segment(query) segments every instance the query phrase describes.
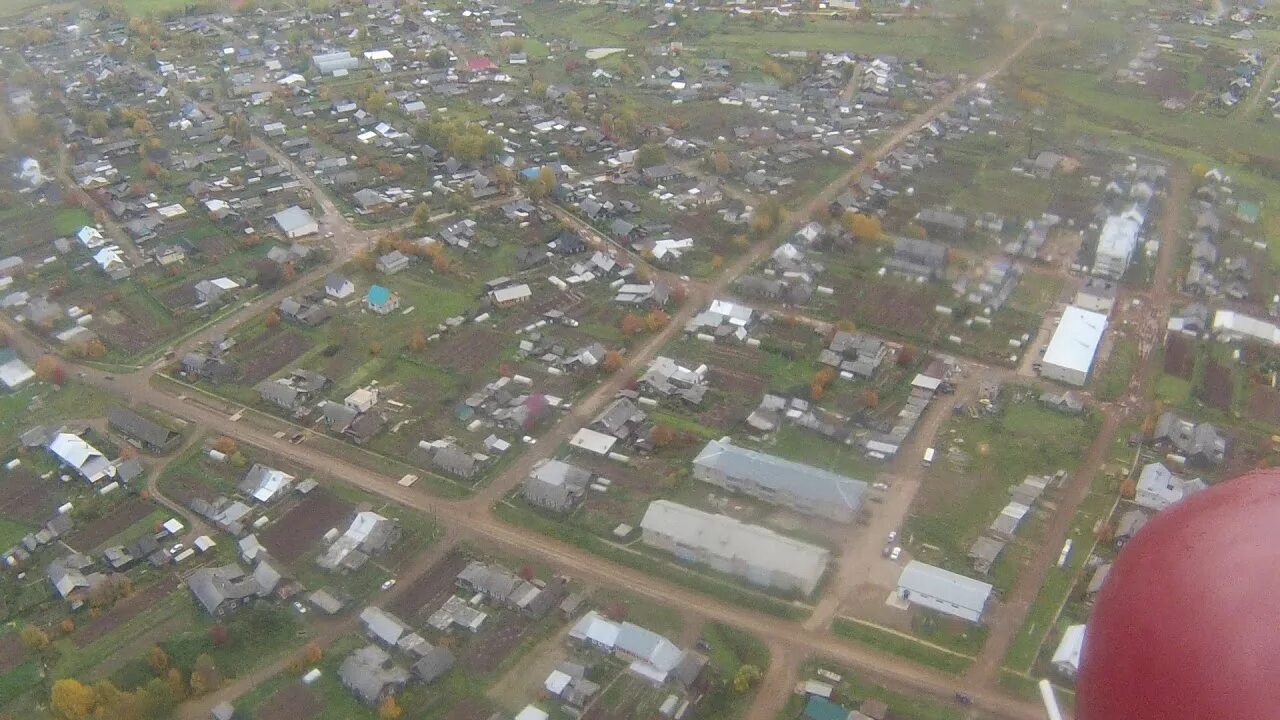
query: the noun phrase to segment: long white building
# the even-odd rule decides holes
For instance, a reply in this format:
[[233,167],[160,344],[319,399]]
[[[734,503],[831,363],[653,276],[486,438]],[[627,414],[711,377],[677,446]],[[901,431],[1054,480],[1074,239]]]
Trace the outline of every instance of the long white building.
[[729,516],[709,513],[665,500],[651,502],[641,523],[642,539],[645,544],[673,554],[682,561],[704,564],[722,572],[744,578],[751,584],[785,590],[795,590],[807,595],[815,590],[825,571],[830,558],[829,550],[781,535],[767,528],[743,523]]
[[1042,361],[1041,375],[1046,378],[1081,387],[1086,384],[1098,349],[1107,325],[1107,316],[1070,305],[1065,311],[1049,343]]

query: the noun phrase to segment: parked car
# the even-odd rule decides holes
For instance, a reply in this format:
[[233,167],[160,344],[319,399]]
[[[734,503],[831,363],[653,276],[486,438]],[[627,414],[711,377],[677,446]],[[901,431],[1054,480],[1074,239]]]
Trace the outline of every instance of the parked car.
[[898,561],[901,555],[902,550],[900,546],[894,546],[890,554],[889,559],[894,562]]
[[388,590],[396,584],[397,580],[395,578],[391,578],[382,583],[381,588],[383,590]]

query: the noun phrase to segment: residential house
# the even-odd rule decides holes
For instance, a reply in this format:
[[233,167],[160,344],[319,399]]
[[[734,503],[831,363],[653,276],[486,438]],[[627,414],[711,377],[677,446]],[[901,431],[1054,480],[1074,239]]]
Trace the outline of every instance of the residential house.
[[401,528],[392,520],[372,511],[361,511],[356,514],[348,528],[317,558],[317,565],[326,570],[356,570],[363,566],[370,558],[384,552],[398,541],[401,535]]
[[927,208],[920,211],[915,217],[914,222],[925,230],[928,237],[945,242],[956,242],[964,240],[969,230],[969,220],[965,216],[947,209],[933,208]]
[[729,437],[710,441],[693,461],[694,477],[724,489],[743,493],[804,514],[813,515],[844,523],[854,522],[861,507],[867,490],[867,483],[826,470],[733,445]]
[[1141,230],[1145,221],[1145,213],[1135,206],[1122,213],[1109,216],[1104,223],[1100,231],[1093,269],[1094,274],[1105,279],[1118,280],[1122,277],[1130,264],[1139,244]]
[[53,560],[46,568],[46,577],[60,597],[68,602],[72,610],[78,609],[84,605],[93,589],[106,580],[107,576],[99,572],[84,572],[92,566],[92,560],[86,556],[75,552]]
[[57,432],[49,442],[47,448],[59,461],[63,466],[73,470],[88,482],[95,483],[105,478],[116,476],[116,468],[102,453],[79,436],[68,432]]
[[977,581],[941,568],[912,560],[903,570],[899,579],[896,592],[900,600],[974,623],[981,621],[993,588],[990,584]]
[[1176,475],[1161,463],[1153,462],[1144,466],[1140,472],[1136,488],[1135,501],[1139,506],[1158,512],[1207,487],[1201,478],[1189,479]]
[[592,472],[555,459],[548,459],[540,462],[524,481],[522,485],[522,493],[526,501],[535,506],[556,512],[566,512],[576,506],[581,500],[592,477]]
[[521,283],[496,289],[490,292],[490,299],[494,306],[498,308],[508,308],[521,303],[529,301],[532,297],[532,292],[528,284]]
[[1172,450],[1185,458],[1189,463],[1197,465],[1219,465],[1224,461],[1227,447],[1226,439],[1213,424],[1207,422],[1195,423],[1182,418],[1172,411],[1167,411],[1158,418],[1152,437],[1152,443]]
[[708,388],[707,377],[707,365],[701,365],[694,369],[682,366],[673,359],[663,356],[658,356],[651,362],[649,367],[639,381],[641,387],[666,397],[677,397],[693,405],[700,405]]
[[501,565],[472,561],[456,577],[456,585],[469,592],[482,594],[492,602],[537,617],[543,616],[558,603],[563,595],[563,582],[558,582],[542,587],[513,573]]
[[366,295],[365,304],[368,309],[381,315],[386,315],[399,309],[400,305],[399,295],[380,285],[372,285]]
[[272,217],[274,221],[287,238],[292,239],[303,237],[319,232],[319,225],[308,211],[295,205],[275,213]]
[[267,503],[280,496],[291,486],[296,478],[284,472],[261,464],[255,463],[246,474],[238,487],[243,494],[261,503]]
[[118,406],[113,406],[108,409],[108,428],[127,437],[132,442],[138,444],[150,452],[163,453],[173,449],[181,439],[181,434],[163,426],[129,409]]
[[376,262],[375,267],[378,272],[388,275],[393,275],[409,267],[410,263],[410,258],[402,253],[398,250],[394,250],[379,257]]
[[661,684],[669,680],[687,688],[695,684],[706,664],[706,658],[693,651],[682,650],[665,637],[632,623],[613,623],[592,610],[578,620],[569,632],[570,639],[585,646],[613,654],[630,662],[629,671],[654,683]]
[[820,353],[818,360],[821,364],[827,365],[858,378],[872,378],[888,354],[888,346],[879,338],[867,334],[836,331],[826,349]]
[[767,528],[747,524],[728,516],[709,513],[665,500],[651,502],[641,522],[642,540],[645,544],[673,554],[681,561],[705,564],[718,571],[744,578],[751,584],[809,595],[815,590],[826,570],[830,555],[828,550],[781,535]]
[[942,277],[946,271],[948,254],[946,245],[933,241],[902,237],[895,237],[893,254],[885,265],[891,271],[914,277],[922,277],[928,279],[937,279]]
[[409,671],[391,661],[390,655],[384,650],[376,645],[371,644],[354,651],[340,665],[338,673],[342,683],[363,703],[370,706],[377,706],[390,696],[397,694],[407,683],[410,677]]
[[481,468],[479,461],[472,455],[456,445],[446,445],[435,450],[432,454],[432,461],[435,466],[447,474],[464,479],[473,479]]
[[1056,671],[1068,680],[1075,681],[1078,675],[1086,636],[1086,626],[1082,624],[1074,624],[1067,627],[1051,659],[1051,663]]
[[223,617],[256,598],[268,593],[253,574],[248,573],[235,562],[223,566],[203,567],[188,574],[184,580],[197,601],[212,617]]
[[337,273],[331,273],[326,276],[324,289],[327,296],[336,300],[341,300],[347,298],[355,292],[354,284],[344,276]]
[[310,393],[297,387],[282,378],[277,380],[264,380],[253,387],[262,400],[292,413],[302,410],[310,400]]
[[239,289],[240,284],[226,277],[202,280],[195,284],[194,289],[197,296],[197,300],[200,305],[209,305],[220,301],[226,293]]

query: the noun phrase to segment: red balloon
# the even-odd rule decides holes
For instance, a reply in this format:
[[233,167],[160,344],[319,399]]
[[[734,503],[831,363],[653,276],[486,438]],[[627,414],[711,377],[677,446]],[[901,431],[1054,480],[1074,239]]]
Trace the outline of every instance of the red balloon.
[[1087,627],[1078,685],[1077,720],[1170,720],[1176,718],[1218,718],[1236,720],[1274,720],[1280,717],[1280,542],[1280,470],[1257,470],[1207,489],[1156,515],[1123,549],[1106,579]]

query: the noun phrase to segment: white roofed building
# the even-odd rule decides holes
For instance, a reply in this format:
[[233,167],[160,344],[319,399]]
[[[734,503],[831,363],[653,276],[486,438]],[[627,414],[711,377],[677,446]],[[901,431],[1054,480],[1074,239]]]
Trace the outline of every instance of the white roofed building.
[[826,570],[830,555],[829,550],[781,535],[767,528],[744,523],[729,516],[709,513],[665,500],[651,502],[641,523],[642,539],[645,544],[671,553],[683,561],[705,564],[718,571],[740,577],[755,585],[799,592],[806,595],[814,591]]
[[904,601],[975,623],[981,622],[993,586],[919,561],[912,561],[903,570],[898,581],[897,594]]
[[1071,385],[1082,386],[1086,384],[1098,349],[1107,326],[1107,319],[1105,315],[1069,305],[1065,311],[1049,343],[1042,361],[1041,376]]
[[1051,663],[1059,673],[1068,679],[1075,680],[1079,671],[1086,633],[1086,626],[1082,624],[1076,624],[1068,627],[1064,632],[1061,640],[1052,657]]

